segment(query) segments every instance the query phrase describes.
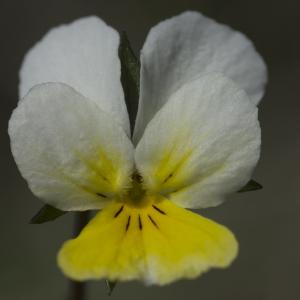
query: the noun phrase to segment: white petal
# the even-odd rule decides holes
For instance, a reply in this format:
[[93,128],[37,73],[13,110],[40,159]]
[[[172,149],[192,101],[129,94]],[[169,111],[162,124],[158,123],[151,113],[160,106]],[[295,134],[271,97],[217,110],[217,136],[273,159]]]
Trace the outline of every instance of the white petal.
[[259,157],[260,147],[260,129],[257,117],[257,108],[248,98],[245,92],[238,87],[234,82],[220,74],[215,73],[206,75],[187,84],[177,91],[149,123],[142,138],[137,147],[135,158],[137,167],[144,179],[145,186],[152,192],[159,192],[182,207],[198,208],[217,205],[224,200],[224,196],[239,189],[249,180]]
[[58,83],[47,83],[35,86],[19,104],[13,113],[9,125],[9,133],[11,140],[11,146],[14,157],[22,175],[27,181],[33,193],[49,204],[63,210],[83,210],[100,208],[123,190],[128,184],[133,165],[133,146],[123,129],[116,123],[92,101],[85,98],[67,85]]
[[118,57],[119,35],[114,29],[108,26],[100,19],[96,17],[87,17],[78,20],[70,24],[57,27],[51,30],[29,51],[24,60],[20,73],[20,98],[24,97],[30,89],[37,84],[49,82],[61,82],[67,84],[75,89],[84,96],[96,102],[102,110],[112,115],[114,119],[122,125],[128,135],[130,132],[130,126],[122,88],[120,80],[120,62]]
[[214,72],[221,72],[232,79],[247,92],[252,101],[257,104],[263,95],[266,81],[266,67],[264,62],[249,39],[242,34],[233,30],[229,27],[218,23],[196,12],[187,12],[163,22],[152,28],[143,47],[141,55],[141,93],[134,137],[135,141],[139,140],[147,124],[158,110],[167,102],[171,94],[184,84],[198,77],[201,73]]

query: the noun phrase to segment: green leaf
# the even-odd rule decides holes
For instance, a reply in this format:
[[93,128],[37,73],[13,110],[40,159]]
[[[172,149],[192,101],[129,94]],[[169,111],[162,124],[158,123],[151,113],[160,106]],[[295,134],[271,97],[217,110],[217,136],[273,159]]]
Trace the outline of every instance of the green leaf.
[[263,186],[257,182],[253,180],[250,180],[242,189],[237,192],[246,192],[251,191],[258,190],[263,188]]
[[44,205],[38,212],[30,221],[30,224],[41,224],[47,222],[52,221],[63,215],[67,213],[67,212],[57,209],[49,205]]
[[105,280],[107,286],[108,292],[109,297],[112,293],[117,283],[118,282],[114,281]]
[[119,57],[121,64],[121,81],[125,97],[125,99],[130,119],[131,128],[134,128],[134,124],[136,116],[138,105],[139,96],[140,80],[140,63],[134,53],[132,49],[126,33],[122,31],[120,39],[119,52]]

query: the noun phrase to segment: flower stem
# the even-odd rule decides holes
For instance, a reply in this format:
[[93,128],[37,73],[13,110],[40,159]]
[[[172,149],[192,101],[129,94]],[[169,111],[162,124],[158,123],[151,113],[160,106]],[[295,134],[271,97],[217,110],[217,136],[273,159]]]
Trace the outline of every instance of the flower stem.
[[70,290],[68,300],[85,300],[85,283],[73,281],[71,279],[69,287]]
[[[69,293],[68,300],[85,300],[86,298],[86,286],[84,282],[80,282],[71,280],[69,284]],[[76,237],[87,223],[89,219],[89,212],[80,212],[82,213],[78,213],[75,215],[74,228],[74,236]]]

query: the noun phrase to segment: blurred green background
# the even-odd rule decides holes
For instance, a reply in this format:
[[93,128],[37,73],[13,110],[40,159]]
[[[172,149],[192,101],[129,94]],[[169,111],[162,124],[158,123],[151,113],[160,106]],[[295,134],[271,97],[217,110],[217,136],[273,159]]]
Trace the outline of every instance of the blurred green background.
[[[182,281],[166,287],[145,287],[139,283],[127,283],[118,285],[110,299],[203,299],[207,300],[220,299],[267,300],[300,299],[299,271],[300,267],[300,242],[299,238],[300,220],[299,182],[300,126],[299,118],[300,112],[300,42],[299,38],[300,18],[300,1],[287,0],[283,1],[261,0],[244,1],[238,0],[175,0],[171,1],[115,0],[48,0],[0,0],[0,35],[1,39],[0,56],[1,77],[0,144],[0,192],[1,198],[0,221],[0,300],[41,300],[66,299],[68,284],[56,266],[55,257],[61,243],[72,235],[73,214],[69,214],[55,222],[39,226],[28,224],[28,220],[41,207],[41,202],[32,195],[17,169],[11,155],[7,133],[7,123],[12,110],[17,105],[18,70],[25,52],[53,26],[71,21],[82,16],[96,14],[118,30],[126,30],[136,51],[140,49],[149,29],[159,21],[188,9],[200,11],[213,18],[247,34],[251,38],[266,61],[269,69],[269,82],[266,95],[260,106],[260,118],[263,136],[262,156],[254,177],[264,185],[264,189],[257,192],[234,195],[228,202],[217,208],[202,210],[202,214],[226,225],[234,231],[240,243],[240,255],[228,270],[214,270],[194,281]],[[89,300],[108,299],[103,282],[89,283]]]

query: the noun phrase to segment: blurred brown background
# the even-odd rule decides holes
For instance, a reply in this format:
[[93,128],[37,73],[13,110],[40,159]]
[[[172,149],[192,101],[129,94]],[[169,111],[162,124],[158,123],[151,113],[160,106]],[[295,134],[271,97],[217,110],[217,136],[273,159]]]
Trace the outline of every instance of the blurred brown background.
[[[28,225],[28,221],[42,204],[33,196],[17,170],[11,155],[7,133],[7,123],[11,113],[17,102],[18,70],[25,52],[52,27],[91,14],[98,15],[118,30],[126,30],[136,51],[140,49],[150,27],[159,21],[188,9],[200,11],[213,18],[245,33],[253,40],[258,50],[265,59],[269,68],[269,82],[266,95],[260,107],[260,117],[263,133],[262,156],[254,177],[265,186],[262,191],[236,195],[222,206],[201,212],[226,225],[235,232],[240,242],[240,254],[232,267],[224,271],[214,270],[194,281],[183,281],[163,288],[153,287],[147,288],[138,283],[127,283],[118,285],[110,299],[203,299],[207,300],[220,299],[267,300],[300,299],[300,243],[299,234],[300,224],[299,169],[300,143],[299,138],[300,124],[299,120],[300,98],[300,43],[299,39],[300,17],[300,1],[254,0],[250,1],[236,0],[150,0],[112,0],[108,1],[96,0],[0,0],[0,36],[1,40],[0,55],[1,78],[0,145],[0,192],[1,198],[0,221],[0,300],[42,300],[65,299],[68,284],[56,266],[55,257],[60,244],[71,235],[73,215],[68,215],[55,222],[42,225]],[[89,300],[107,299],[103,282],[89,284]]]

